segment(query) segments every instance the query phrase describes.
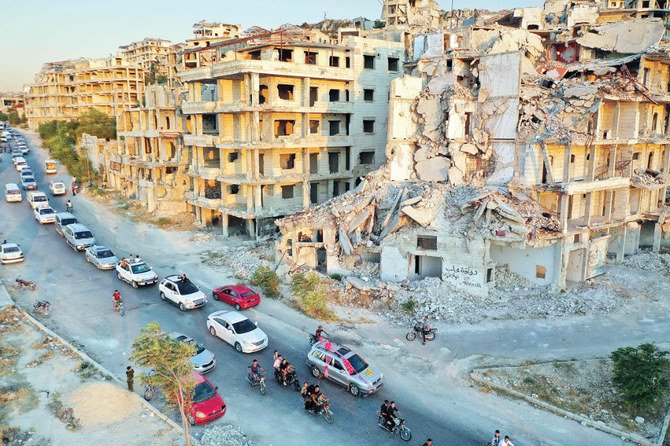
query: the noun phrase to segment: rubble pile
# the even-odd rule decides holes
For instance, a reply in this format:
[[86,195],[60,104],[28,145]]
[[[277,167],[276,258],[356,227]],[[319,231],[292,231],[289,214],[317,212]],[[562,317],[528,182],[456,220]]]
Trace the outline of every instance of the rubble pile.
[[256,446],[256,443],[249,438],[242,429],[236,426],[227,424],[221,425],[212,425],[207,427],[202,435],[199,442],[201,446]]
[[644,251],[637,254],[628,256],[625,256],[623,264],[629,267],[647,271],[661,271],[670,272],[670,254],[666,253],[658,253],[650,251]]
[[231,270],[238,279],[244,280],[250,277],[258,266],[269,260],[274,259],[274,251],[272,243],[259,241],[244,241],[237,245],[232,243],[222,244],[217,244],[209,250],[200,253],[201,262],[209,266],[219,267],[224,266]]

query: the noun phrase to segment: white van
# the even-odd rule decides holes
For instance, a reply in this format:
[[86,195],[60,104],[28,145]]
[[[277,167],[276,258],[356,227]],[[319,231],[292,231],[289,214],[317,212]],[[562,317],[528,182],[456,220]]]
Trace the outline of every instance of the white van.
[[26,160],[22,157],[16,157],[14,160],[15,167],[18,172],[20,172],[24,169],[28,167],[28,164]]
[[27,195],[28,201],[33,210],[38,207],[49,207],[48,197],[45,193],[38,191],[30,191]]
[[22,193],[20,189],[17,184],[13,183],[7,183],[5,186],[5,196],[7,202],[22,202]]

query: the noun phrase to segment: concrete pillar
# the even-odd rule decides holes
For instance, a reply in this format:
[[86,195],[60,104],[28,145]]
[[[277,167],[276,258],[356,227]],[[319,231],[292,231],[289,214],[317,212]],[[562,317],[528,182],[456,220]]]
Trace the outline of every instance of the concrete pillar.
[[620,244],[617,250],[616,255],[616,263],[619,264],[623,263],[624,259],[626,242],[627,230],[627,224],[622,224],[620,232]]
[[260,78],[259,73],[251,73],[251,105],[255,107],[260,104],[259,100]]
[[222,231],[224,236],[228,237],[229,235],[229,227],[228,229],[229,216],[228,214],[224,212],[221,216],[222,222]]
[[555,274],[554,282],[559,289],[565,289],[567,285],[567,271],[569,260],[569,252],[570,252],[567,248],[567,244],[566,237],[563,237],[556,255],[556,264],[557,266]]
[[302,86],[303,84],[302,93],[302,106],[305,107],[309,107],[310,103],[310,90],[311,82],[310,78],[307,77],[302,79]]
[[610,150],[609,166],[608,171],[608,177],[610,178],[614,176],[616,171],[616,163],[618,146],[617,145],[613,145]]
[[254,211],[253,190],[253,186],[247,185],[243,185],[241,189],[246,199],[247,208],[247,212],[252,212]]
[[596,163],[597,149],[596,145],[591,146],[590,155],[590,161],[588,173],[588,179],[589,181],[593,181],[595,177],[595,169]]
[[262,190],[260,185],[255,185],[253,186],[254,198],[254,207],[257,211],[261,211],[262,209]]
[[247,232],[250,237],[256,237],[255,230],[255,223],[253,219],[248,219],[244,220],[246,221]]
[[562,180],[563,183],[569,183],[570,181],[570,169],[571,147],[572,146],[568,145],[565,147],[564,154],[563,179]]
[[585,224],[590,227],[591,221],[591,214],[592,196],[594,192],[589,192],[586,197],[585,216],[584,215]]
[[311,200],[310,199],[310,184],[308,180],[304,180],[302,185],[303,191],[303,208],[305,209],[309,208]]
[[654,228],[654,236],[652,250],[654,252],[659,252],[660,250],[662,235],[662,224],[658,222],[656,222]]
[[566,234],[568,229],[568,213],[569,195],[565,194],[561,194],[560,199],[560,218],[563,234]]

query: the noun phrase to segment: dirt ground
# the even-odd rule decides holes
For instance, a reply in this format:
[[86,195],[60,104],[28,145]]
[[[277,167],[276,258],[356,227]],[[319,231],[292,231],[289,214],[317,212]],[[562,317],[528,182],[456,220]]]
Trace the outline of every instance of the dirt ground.
[[141,401],[125,389],[107,380],[89,364],[83,362],[66,347],[41,332],[13,308],[0,311],[0,432],[2,444],[14,446],[28,444],[41,446],[74,445],[136,445],[157,444],[171,446],[181,445],[181,434],[145,408]]
[[[530,364],[517,367],[508,367],[477,369],[472,374],[477,377],[506,388],[512,389],[560,408],[606,424],[612,427],[639,435],[654,440],[659,436],[666,411],[670,404],[669,396],[653,410],[645,413],[632,413],[626,409],[611,382],[611,360],[602,358],[582,361],[561,361],[539,364]],[[645,421],[640,424],[634,420],[640,415]]]

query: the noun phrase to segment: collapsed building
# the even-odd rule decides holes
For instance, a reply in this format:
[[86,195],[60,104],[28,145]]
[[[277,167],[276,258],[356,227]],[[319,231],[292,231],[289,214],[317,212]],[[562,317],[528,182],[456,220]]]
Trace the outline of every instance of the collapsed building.
[[580,282],[603,273],[608,256],[618,261],[642,248],[657,250],[670,243],[667,194],[670,159],[667,136],[670,129],[670,59],[664,42],[666,30],[664,21],[632,11],[611,22],[610,2],[574,2],[555,0],[546,2],[545,8],[521,8],[494,14],[450,15],[452,27],[413,35],[411,60],[404,66],[410,74],[392,81],[386,165],[367,176],[356,189],[317,207],[276,222],[282,233],[277,245],[277,259],[295,267],[319,268],[327,272],[397,282],[436,276],[453,288],[484,296],[495,284],[497,270],[505,267],[537,284],[564,287],[568,281]]

